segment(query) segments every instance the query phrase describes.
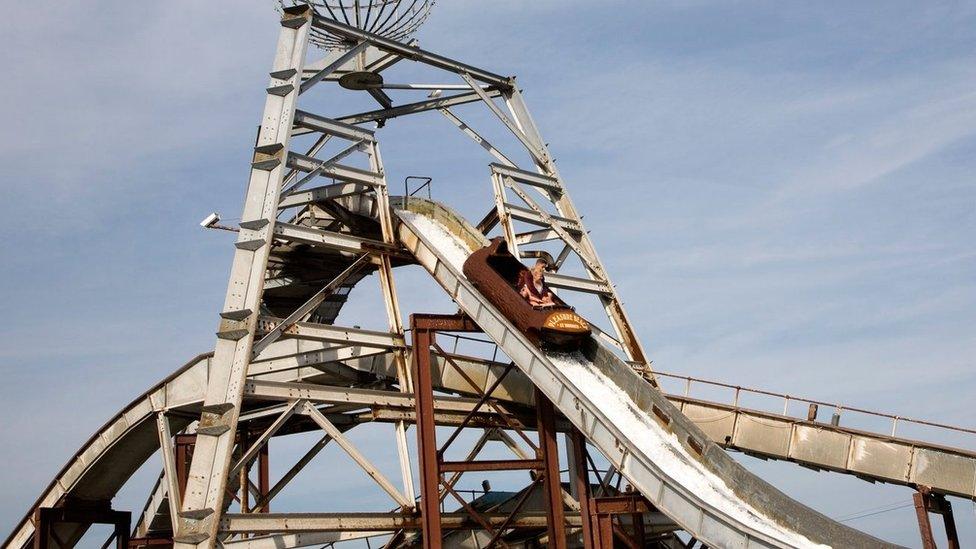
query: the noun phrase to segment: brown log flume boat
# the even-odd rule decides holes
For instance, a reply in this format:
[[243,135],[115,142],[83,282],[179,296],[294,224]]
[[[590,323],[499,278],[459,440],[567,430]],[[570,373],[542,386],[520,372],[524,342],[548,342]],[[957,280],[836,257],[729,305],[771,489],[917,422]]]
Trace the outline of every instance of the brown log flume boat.
[[554,306],[534,307],[520,294],[517,285],[523,273],[529,269],[509,252],[506,241],[501,237],[495,237],[488,246],[472,253],[463,265],[463,273],[477,290],[481,293],[536,345],[541,348],[561,351],[576,350],[591,333],[589,323],[553,293]]

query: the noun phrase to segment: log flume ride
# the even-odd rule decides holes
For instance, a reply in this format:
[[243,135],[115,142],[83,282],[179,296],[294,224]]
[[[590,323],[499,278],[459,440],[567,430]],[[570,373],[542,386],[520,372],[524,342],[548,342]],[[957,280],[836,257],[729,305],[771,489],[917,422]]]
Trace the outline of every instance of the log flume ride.
[[528,273],[528,269],[509,252],[505,239],[496,236],[489,245],[472,253],[463,266],[463,272],[470,282],[536,345],[549,350],[577,350],[591,332],[588,322],[574,312],[572,308],[553,293],[554,306],[544,307],[532,306],[518,291],[517,284]]

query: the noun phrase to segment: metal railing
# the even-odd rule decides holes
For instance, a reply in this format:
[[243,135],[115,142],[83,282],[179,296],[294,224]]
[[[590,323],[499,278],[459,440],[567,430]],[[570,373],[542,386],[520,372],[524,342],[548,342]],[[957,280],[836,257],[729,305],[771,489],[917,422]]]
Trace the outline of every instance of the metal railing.
[[976,435],[976,429],[972,429],[882,412],[813,399],[787,394],[736,385],[684,375],[655,371],[656,376],[685,381],[684,397],[691,398],[692,383],[714,387],[718,387],[734,390],[732,406],[738,408],[741,394],[748,394],[762,395],[784,400],[782,415],[789,416],[789,407],[791,403],[799,403],[808,405],[808,420],[814,421],[820,407],[833,408],[834,412],[830,423],[838,427],[840,418],[842,412],[853,412],[891,421],[891,427],[890,436],[895,438],[899,423],[930,427],[970,435]]
[[[409,202],[409,198],[426,188],[428,201],[432,199],[431,186],[432,178],[424,176],[407,176],[404,180],[404,203],[406,206]],[[411,180],[424,181],[412,191],[409,189],[409,183]]]

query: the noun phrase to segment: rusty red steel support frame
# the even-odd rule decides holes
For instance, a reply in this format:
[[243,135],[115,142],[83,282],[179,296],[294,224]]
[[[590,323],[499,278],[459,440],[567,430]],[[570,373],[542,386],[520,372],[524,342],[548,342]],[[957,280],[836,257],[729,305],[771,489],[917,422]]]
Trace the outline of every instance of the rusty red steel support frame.
[[[181,434],[174,437],[176,474],[181,495],[185,492],[189,469],[196,441],[196,434]],[[268,444],[265,444],[260,450],[256,459],[258,472],[258,501],[264,500],[270,491],[270,478],[269,469],[270,453]],[[240,446],[245,449],[248,444],[247,436],[241,437],[239,432],[237,440]],[[270,502],[266,501],[257,512],[270,513]],[[230,494],[235,500],[245,505],[249,502],[246,495],[243,500],[235,494]],[[247,490],[242,490],[242,494],[246,494]],[[243,470],[249,470],[248,466]]]
[[[131,513],[127,511],[118,511],[111,509],[111,501],[97,502],[82,502],[66,501],[62,506],[50,508],[39,507],[34,510],[35,533],[33,537],[33,549],[53,549],[69,546],[56,534],[55,527],[59,524],[85,525],[92,524],[108,524],[113,526],[113,533],[116,549],[126,549],[129,544]],[[112,538],[106,541],[106,547]]]
[[[441,549],[443,533],[440,505],[443,495],[450,494],[472,518],[492,536],[485,549],[498,545],[507,546],[502,538],[510,524],[527,501],[532,489],[541,482],[547,519],[549,545],[550,549],[566,549],[565,518],[560,480],[554,406],[544,395],[536,390],[538,445],[533,444],[524,433],[522,427],[492,401],[491,395],[511,369],[507,370],[484,392],[445,354],[445,368],[452,367],[471,385],[472,392],[480,395],[479,403],[442,446],[438,448],[434,412],[432,349],[439,349],[436,340],[436,332],[481,332],[480,328],[464,315],[412,314],[410,319],[413,348],[412,374],[414,382],[420,489],[420,524],[424,549]],[[499,526],[493,527],[455,491],[451,483],[444,481],[443,472],[518,470],[532,470],[536,479],[525,491],[507,519]],[[513,460],[479,460],[463,462],[443,460],[444,451],[482,406],[490,407],[537,452],[535,459]]]
[[573,450],[571,454],[574,462],[570,464],[573,470],[576,484],[576,490],[580,504],[580,508],[582,523],[581,533],[583,549],[594,549],[598,546],[594,534],[594,518],[591,513],[590,507],[591,493],[586,453],[586,442],[582,433],[574,427],[570,430],[569,437]]
[[942,515],[947,539],[947,548],[952,549],[959,549],[960,546],[950,502],[946,499],[944,495],[932,493],[928,487],[920,486],[913,496],[914,504],[918,521],[923,549],[936,549],[936,545],[929,514],[933,513]]
[[[569,465],[573,468],[576,484],[576,489],[580,501],[582,524],[581,536],[583,549],[612,549],[620,544],[615,544],[615,540],[632,549],[639,549],[645,545],[644,515],[656,510],[641,494],[634,492],[627,492],[615,495],[594,497],[589,480],[590,470],[587,463],[592,463],[587,454],[585,438],[579,430],[572,428],[569,435],[573,450],[572,455],[574,462]],[[624,528],[623,517],[630,517],[630,532]]]

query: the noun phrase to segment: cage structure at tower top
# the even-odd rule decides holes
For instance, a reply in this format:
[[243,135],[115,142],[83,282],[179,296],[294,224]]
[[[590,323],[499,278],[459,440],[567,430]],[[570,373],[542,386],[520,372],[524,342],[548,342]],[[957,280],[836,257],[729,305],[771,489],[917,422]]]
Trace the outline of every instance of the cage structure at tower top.
[[[325,17],[392,40],[408,41],[429,16],[435,0],[277,0],[281,8],[305,4],[311,6],[318,16]],[[322,48],[328,50],[341,50],[349,47],[349,38],[320,30],[312,30],[309,41]]]

